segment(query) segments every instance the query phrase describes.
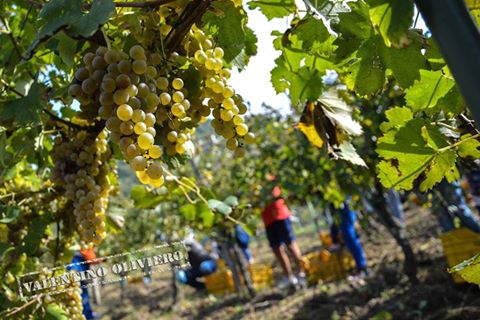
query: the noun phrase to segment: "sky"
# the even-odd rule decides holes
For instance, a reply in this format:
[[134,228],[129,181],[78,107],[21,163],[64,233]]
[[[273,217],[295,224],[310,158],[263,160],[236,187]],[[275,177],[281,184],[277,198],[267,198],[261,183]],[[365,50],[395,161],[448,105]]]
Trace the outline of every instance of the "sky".
[[[247,6],[243,6],[248,15],[248,25],[255,33],[258,39],[257,46],[258,51],[256,56],[252,57],[246,68],[240,72],[234,68],[230,81],[230,83],[235,89],[246,101],[250,102],[250,113],[258,113],[262,111],[261,105],[264,103],[284,112],[290,112],[290,100],[286,94],[277,94],[271,84],[270,79],[270,72],[275,67],[274,59],[280,55],[280,52],[275,50],[273,46],[274,37],[270,35],[273,30],[277,30],[283,32],[288,28],[291,18],[274,19],[269,22],[259,10],[249,10]],[[425,23],[420,15],[415,27],[426,30]]]
[[257,48],[257,55],[251,58],[249,63],[243,71],[232,70],[232,75],[230,79],[230,83],[235,89],[246,101],[250,102],[250,112],[255,113],[261,112],[261,106],[263,102],[285,112],[290,111],[290,100],[286,94],[277,94],[271,84],[270,79],[270,72],[275,65],[274,60],[281,54],[273,48],[273,43],[274,37],[270,35],[273,30],[278,30],[283,32],[288,28],[289,24],[288,18],[280,19],[267,20],[259,10],[247,10],[249,19],[247,24],[255,33],[258,39]]

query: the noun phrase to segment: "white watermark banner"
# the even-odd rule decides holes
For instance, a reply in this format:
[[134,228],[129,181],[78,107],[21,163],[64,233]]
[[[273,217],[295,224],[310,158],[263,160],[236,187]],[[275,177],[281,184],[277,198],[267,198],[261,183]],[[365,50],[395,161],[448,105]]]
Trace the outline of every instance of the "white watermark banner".
[[23,275],[18,278],[19,295],[23,298],[35,298],[47,294],[55,294],[69,290],[77,283],[74,287],[86,288],[91,286],[117,282],[133,277],[149,276],[154,273],[164,272],[177,268],[183,268],[189,266],[187,250],[183,242],[174,242],[147,248],[98,258],[70,264],[64,266],[47,269],[41,271],[28,273]]

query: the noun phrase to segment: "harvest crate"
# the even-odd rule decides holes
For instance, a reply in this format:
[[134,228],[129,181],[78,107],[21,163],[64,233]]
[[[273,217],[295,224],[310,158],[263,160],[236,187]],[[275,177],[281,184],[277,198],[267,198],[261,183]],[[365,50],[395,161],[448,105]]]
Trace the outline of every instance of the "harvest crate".
[[273,286],[274,282],[273,277],[273,270],[271,266],[266,264],[250,264],[248,267],[253,285],[256,290],[267,288]]
[[229,270],[225,269],[216,272],[212,274],[205,277],[205,284],[208,292],[214,294],[218,294],[218,295],[235,292],[235,288],[234,283],[232,272]]
[[305,255],[308,261],[307,268],[307,279],[310,284],[315,284],[320,280],[327,282],[345,279],[350,271],[354,269],[355,266],[355,262],[352,256],[348,252],[344,250],[333,252],[324,249],[319,252],[315,252]]
[[333,243],[332,238],[329,232],[323,232],[325,231],[321,232],[320,231],[319,236],[320,240],[323,246],[326,248],[330,247]]
[[[480,235],[466,228],[461,228],[445,233],[440,236],[443,248],[447,261],[448,266],[452,267],[466,260],[479,253],[480,253]],[[458,274],[452,274],[455,283],[462,283],[464,280]]]

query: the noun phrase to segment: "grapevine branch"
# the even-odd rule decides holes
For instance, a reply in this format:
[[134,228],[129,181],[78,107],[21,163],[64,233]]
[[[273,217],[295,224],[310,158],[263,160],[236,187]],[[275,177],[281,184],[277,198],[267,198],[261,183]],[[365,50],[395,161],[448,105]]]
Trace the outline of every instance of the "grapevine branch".
[[170,53],[176,50],[179,45],[194,23],[198,21],[208,9],[212,1],[213,0],[195,0],[190,2],[182,13],[177,22],[169,33],[166,38],[166,47],[168,52]]
[[41,110],[51,117],[54,121],[59,122],[63,124],[78,130],[88,130],[89,127],[85,127],[71,122],[66,120],[59,117],[49,110],[44,108],[44,109]]
[[[131,2],[114,2],[115,7],[122,7],[143,8],[154,7],[159,6],[173,2],[174,0],[151,0],[153,1],[149,1],[137,2],[139,1]],[[36,8],[41,9],[46,4],[33,0],[25,0],[27,3]],[[91,7],[91,3],[88,3],[83,6],[87,9]]]

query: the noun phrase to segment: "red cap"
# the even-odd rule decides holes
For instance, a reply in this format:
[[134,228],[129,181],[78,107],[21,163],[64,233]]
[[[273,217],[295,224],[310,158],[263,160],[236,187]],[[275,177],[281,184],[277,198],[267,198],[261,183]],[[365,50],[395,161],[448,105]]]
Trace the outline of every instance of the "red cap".
[[279,186],[278,185],[274,187],[272,191],[272,195],[275,197],[280,197],[281,193],[281,190]]

